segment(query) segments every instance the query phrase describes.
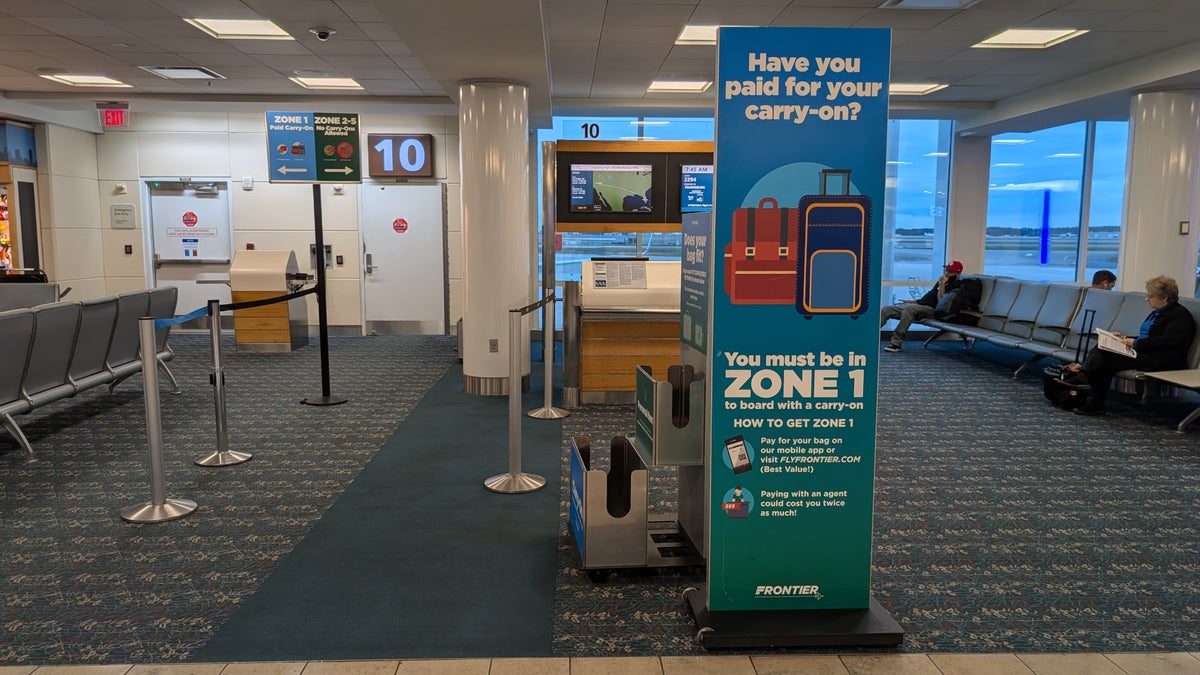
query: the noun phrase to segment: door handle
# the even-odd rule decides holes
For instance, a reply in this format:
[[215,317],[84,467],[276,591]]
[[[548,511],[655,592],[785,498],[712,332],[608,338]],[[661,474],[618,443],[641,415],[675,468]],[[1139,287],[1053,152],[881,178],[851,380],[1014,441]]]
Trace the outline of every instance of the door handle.
[[365,268],[366,274],[371,274],[374,270],[382,268],[372,264],[373,256],[369,253],[365,253]]

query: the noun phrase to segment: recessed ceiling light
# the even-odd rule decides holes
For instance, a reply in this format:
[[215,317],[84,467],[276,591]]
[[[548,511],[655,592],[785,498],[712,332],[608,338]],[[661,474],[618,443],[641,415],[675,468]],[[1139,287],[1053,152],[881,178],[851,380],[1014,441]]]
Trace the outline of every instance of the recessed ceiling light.
[[205,19],[196,18],[183,20],[218,39],[249,39],[272,40],[290,40],[295,39],[281,28],[269,20],[239,20]]
[[629,125],[640,126],[663,126],[671,124],[671,122],[667,120],[631,120]]
[[678,45],[715,45],[719,25],[685,25],[675,42]]
[[1038,49],[1047,48],[1087,33],[1087,30],[1067,29],[1010,29],[971,46],[975,48],[1015,48]]
[[132,86],[106,76],[86,75],[60,74],[41,74],[40,76],[46,79],[72,86],[99,87],[114,87],[127,88]]
[[703,80],[656,80],[651,83],[647,90],[648,92],[659,93],[701,93],[707,90],[712,83],[711,81]]
[[198,67],[146,66],[139,66],[139,68],[146,71],[166,79],[226,79],[225,77],[217,73],[206,68]]
[[899,83],[893,82],[888,85],[888,91],[889,95],[924,95],[947,88],[949,85],[942,83]]
[[1024,163],[1000,162],[992,165],[998,167],[1015,167],[1024,166]]
[[1077,158],[1082,157],[1082,153],[1056,153],[1046,156],[1049,158]]
[[946,152],[940,152],[937,151],[933,152],[926,153],[922,156],[929,157],[948,157],[950,153]]
[[878,7],[881,9],[929,9],[952,10],[964,9],[977,4],[981,0],[886,0]]
[[361,90],[362,86],[351,78],[327,77],[291,77],[290,80],[308,89],[328,89],[351,90]]
[[1034,141],[1030,139],[1000,138],[994,138],[992,142],[995,144],[1001,144],[1012,145],[1027,144]]

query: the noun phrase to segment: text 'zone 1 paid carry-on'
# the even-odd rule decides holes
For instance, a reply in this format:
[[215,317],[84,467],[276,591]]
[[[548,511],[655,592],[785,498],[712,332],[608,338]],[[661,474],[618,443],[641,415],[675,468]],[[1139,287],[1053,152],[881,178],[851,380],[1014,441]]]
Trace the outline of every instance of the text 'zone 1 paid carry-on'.
[[[867,298],[871,217],[871,201],[866,195],[850,195],[850,170],[827,169],[822,171],[820,180],[821,194],[802,197],[799,203],[799,249],[795,303],[798,312],[810,318],[818,314],[846,314],[856,317],[864,313],[868,306]],[[827,182],[830,175],[840,175],[844,181],[843,195],[828,195]]]
[[798,211],[793,208],[779,208],[776,198],[766,197],[761,199],[757,207],[735,209],[733,216],[732,242],[725,249],[724,288],[732,304],[793,304],[796,292]]

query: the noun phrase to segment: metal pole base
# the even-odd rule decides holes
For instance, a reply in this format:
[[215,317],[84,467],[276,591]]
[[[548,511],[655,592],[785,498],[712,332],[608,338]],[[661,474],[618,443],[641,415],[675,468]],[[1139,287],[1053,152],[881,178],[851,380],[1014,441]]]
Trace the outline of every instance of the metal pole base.
[[490,477],[484,481],[484,487],[493,492],[508,494],[515,494],[533,492],[543,488],[546,483],[545,478],[533,474],[523,473],[516,475],[507,473]]
[[164,504],[156,505],[150,502],[128,507],[121,510],[120,515],[123,520],[133,523],[158,523],[178,519],[191,514],[197,507],[197,503],[193,501],[184,499],[167,499]]
[[195,460],[194,464],[207,467],[221,467],[234,465],[249,461],[253,456],[249,453],[234,451],[216,451],[201,459]]
[[345,397],[334,395],[322,396],[313,396],[302,399],[300,403],[316,406],[330,406],[345,403],[349,400]]
[[570,415],[569,411],[563,409],[552,407],[542,407],[527,412],[526,415],[531,418],[538,419],[561,419]]

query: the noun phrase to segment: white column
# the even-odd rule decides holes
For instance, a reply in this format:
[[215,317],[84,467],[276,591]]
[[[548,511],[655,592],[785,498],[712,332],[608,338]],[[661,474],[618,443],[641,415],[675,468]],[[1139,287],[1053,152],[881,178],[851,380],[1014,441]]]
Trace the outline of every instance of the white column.
[[[509,310],[530,304],[530,213],[529,209],[528,92],[524,85],[492,81],[467,81],[459,86],[459,107],[462,201],[464,314],[463,321],[463,364],[467,392],[486,395],[507,395],[509,383],[509,349],[522,349],[520,378],[529,374],[529,340],[524,338],[518,346],[509,344]],[[521,334],[527,337],[533,314],[526,316]]]
[[[1127,291],[1141,290],[1146,280],[1162,273],[1179,281],[1181,296],[1191,297],[1194,293],[1200,216],[1200,92],[1165,91],[1138,94],[1132,98],[1128,147],[1124,215],[1118,271],[1119,289]],[[1180,225],[1184,220],[1190,223],[1188,234],[1181,234]]]

